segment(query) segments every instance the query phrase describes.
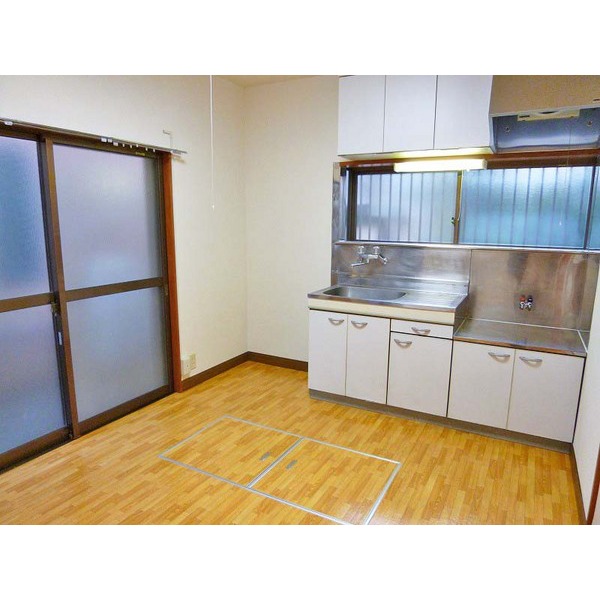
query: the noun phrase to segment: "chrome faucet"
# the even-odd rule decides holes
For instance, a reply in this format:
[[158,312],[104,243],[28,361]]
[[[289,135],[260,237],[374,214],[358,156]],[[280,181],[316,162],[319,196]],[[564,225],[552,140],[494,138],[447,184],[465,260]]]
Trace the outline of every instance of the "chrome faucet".
[[384,257],[381,253],[379,246],[373,246],[371,253],[366,252],[365,246],[358,246],[358,257],[359,261],[355,263],[351,263],[350,267],[355,267],[363,265],[369,264],[371,260],[379,260],[383,264],[387,264],[388,258]]

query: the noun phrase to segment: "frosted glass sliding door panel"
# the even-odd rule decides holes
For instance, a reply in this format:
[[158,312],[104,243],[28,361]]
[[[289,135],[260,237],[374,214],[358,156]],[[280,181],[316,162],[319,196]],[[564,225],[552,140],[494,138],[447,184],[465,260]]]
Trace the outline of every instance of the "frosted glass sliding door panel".
[[48,292],[49,288],[38,158],[36,141],[4,137],[0,137],[0,299],[16,298]]
[[84,148],[55,145],[54,152],[59,213],[66,289],[76,289],[161,276],[160,239],[157,160],[153,159]]
[[0,454],[66,426],[61,396],[52,314],[49,305],[0,313]]
[[163,292],[161,288],[151,288],[69,302],[68,313],[79,421],[83,421],[117,406],[168,384],[167,356],[163,318]]

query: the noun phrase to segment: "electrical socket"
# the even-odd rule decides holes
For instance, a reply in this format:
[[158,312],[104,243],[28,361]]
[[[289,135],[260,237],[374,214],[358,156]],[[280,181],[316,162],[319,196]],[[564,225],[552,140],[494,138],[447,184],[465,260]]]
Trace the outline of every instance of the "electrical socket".
[[196,361],[196,355],[195,353],[191,353],[189,356],[190,366],[190,370],[192,370],[196,369],[197,364]]
[[191,360],[189,355],[183,355],[181,358],[181,367],[182,375],[188,375],[191,371],[192,369],[191,364]]

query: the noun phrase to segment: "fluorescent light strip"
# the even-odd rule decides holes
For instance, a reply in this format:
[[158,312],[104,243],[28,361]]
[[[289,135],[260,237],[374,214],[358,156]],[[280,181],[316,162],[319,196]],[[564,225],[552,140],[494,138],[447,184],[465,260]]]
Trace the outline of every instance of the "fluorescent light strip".
[[464,158],[462,159],[447,159],[410,161],[394,163],[394,172],[428,172],[451,171],[476,170],[486,169],[487,161],[484,159]]

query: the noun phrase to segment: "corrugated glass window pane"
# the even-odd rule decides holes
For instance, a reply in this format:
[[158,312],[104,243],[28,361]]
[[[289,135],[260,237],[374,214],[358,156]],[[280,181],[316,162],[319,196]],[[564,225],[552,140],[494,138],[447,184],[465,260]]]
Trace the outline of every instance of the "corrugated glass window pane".
[[600,185],[598,181],[598,174],[599,170],[597,168],[596,173],[596,178],[594,184],[594,188],[592,208],[591,226],[589,242],[588,243],[588,248],[593,249],[600,249]]
[[456,199],[457,179],[457,172],[432,173],[359,174],[357,178],[356,213],[356,239],[368,241],[453,243],[453,227],[451,219],[454,215]]
[[593,172],[593,167],[547,167],[543,168],[470,171],[463,173],[460,230],[459,242],[467,244],[526,246],[540,247],[582,248],[584,244],[588,206]]

